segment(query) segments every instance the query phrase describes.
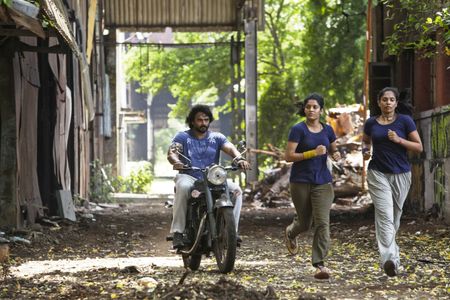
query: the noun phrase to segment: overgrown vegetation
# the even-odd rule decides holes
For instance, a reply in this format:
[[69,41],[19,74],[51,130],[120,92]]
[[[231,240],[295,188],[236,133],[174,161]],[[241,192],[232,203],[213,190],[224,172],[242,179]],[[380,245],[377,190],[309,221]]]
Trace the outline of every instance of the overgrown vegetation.
[[117,179],[113,180],[113,186],[117,192],[130,193],[137,193],[137,194],[149,192],[150,185],[153,180],[152,168],[150,162],[141,162],[140,167],[136,170],[131,171],[129,175],[125,177],[118,176]]
[[[382,0],[381,2],[387,7],[387,20],[393,20],[396,22],[393,33],[387,37],[385,44],[390,55],[397,55],[406,50],[413,50],[425,57],[430,57],[439,52],[450,56],[450,2],[447,1],[435,0],[424,1],[410,0],[397,1],[393,0]],[[407,16],[399,20],[398,16]]]
[[112,175],[111,165],[102,165],[99,160],[94,160],[91,164],[90,191],[90,200],[96,202],[112,202],[111,193],[147,193],[153,180],[152,168],[150,162],[141,162],[140,166],[137,170],[133,171],[126,177],[118,176],[116,177]]

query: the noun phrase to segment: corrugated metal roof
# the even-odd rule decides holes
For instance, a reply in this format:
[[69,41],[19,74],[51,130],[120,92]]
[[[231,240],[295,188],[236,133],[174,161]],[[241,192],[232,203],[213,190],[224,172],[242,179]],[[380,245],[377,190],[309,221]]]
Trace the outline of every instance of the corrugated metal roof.
[[[157,31],[162,30],[166,27],[170,27],[175,31],[229,31],[236,30],[239,13],[237,7],[241,0],[127,0],[104,0],[105,18],[105,26],[109,28],[116,28],[127,31]],[[258,6],[257,11],[262,11],[263,0],[252,0],[251,2]],[[257,15],[264,15],[258,12]]]

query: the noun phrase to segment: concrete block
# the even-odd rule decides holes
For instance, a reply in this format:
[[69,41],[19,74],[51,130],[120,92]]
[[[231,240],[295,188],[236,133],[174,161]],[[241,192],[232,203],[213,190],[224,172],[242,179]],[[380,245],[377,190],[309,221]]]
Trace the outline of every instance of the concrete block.
[[72,196],[70,191],[60,190],[59,189],[56,193],[58,206],[58,212],[61,217],[68,219],[72,221],[76,221],[75,208],[73,202]]

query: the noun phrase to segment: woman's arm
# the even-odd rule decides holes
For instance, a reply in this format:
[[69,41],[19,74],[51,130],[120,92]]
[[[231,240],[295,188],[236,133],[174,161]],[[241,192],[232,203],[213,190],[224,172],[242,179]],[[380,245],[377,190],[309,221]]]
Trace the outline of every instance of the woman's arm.
[[423,146],[419,135],[417,130],[415,130],[409,133],[407,139],[402,139],[404,138],[399,137],[395,131],[390,130],[389,129],[388,134],[389,139],[395,143],[399,144],[404,147],[408,150],[415,152],[420,153],[423,151]]
[[293,142],[289,141],[286,148],[285,154],[285,158],[287,162],[292,162],[299,161],[303,159],[303,154],[301,153],[296,153],[295,151],[298,145],[298,143]]
[[330,144],[330,148],[331,158],[332,156],[333,160],[338,161],[341,157],[339,150],[338,151],[337,146],[336,141],[335,141]]
[[363,132],[362,143],[362,149],[363,159],[366,160],[370,159],[371,157],[371,150],[372,144],[371,137],[364,133]]
[[285,158],[287,162],[294,162],[309,159],[314,157],[320,155],[326,154],[327,151],[325,146],[324,145],[320,145],[316,147],[316,149],[311,150],[300,153],[297,153],[296,150],[298,143],[289,141],[285,152]]

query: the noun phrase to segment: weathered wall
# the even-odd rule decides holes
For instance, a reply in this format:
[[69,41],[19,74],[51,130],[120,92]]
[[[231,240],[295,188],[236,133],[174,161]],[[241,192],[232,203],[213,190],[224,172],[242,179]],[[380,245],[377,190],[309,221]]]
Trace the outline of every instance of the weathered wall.
[[410,191],[409,202],[408,204],[410,208],[420,211],[430,212],[440,217],[450,224],[450,104],[433,110],[422,112],[416,116],[418,128],[424,147],[424,153],[419,157],[412,157],[411,159],[413,166],[413,183]]
[[110,45],[110,46],[105,47],[105,61],[106,67],[105,71],[109,76],[110,98],[110,109],[111,127],[112,129],[110,138],[104,140],[103,156],[104,160],[104,164],[111,164],[113,173],[117,175],[117,134],[116,109],[117,111],[116,104],[116,48],[114,45],[116,36],[115,34],[115,30],[111,30],[109,34],[104,37],[105,44]]
[[15,190],[16,184],[15,180],[16,174],[16,127],[14,91],[12,56],[12,52],[4,47],[0,47],[0,227],[8,225],[13,227],[17,220],[16,199]]

